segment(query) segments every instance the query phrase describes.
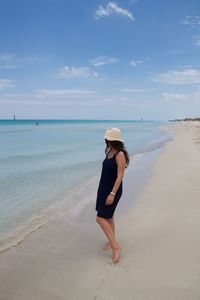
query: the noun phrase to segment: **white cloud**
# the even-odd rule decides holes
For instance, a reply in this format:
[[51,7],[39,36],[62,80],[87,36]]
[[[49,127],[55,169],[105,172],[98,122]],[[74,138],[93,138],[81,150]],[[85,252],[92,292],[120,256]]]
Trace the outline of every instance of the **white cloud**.
[[72,98],[81,97],[93,97],[98,94],[97,93],[97,92],[91,90],[77,89],[43,89],[38,91],[37,96],[38,98],[51,97],[68,97]]
[[90,63],[95,66],[100,66],[108,64],[114,64],[120,61],[119,60],[119,59],[111,57],[105,56],[100,56],[95,58],[94,58],[90,60]]
[[200,67],[200,65],[198,64],[194,64],[192,65],[191,63],[190,65],[186,65],[180,66],[180,68],[184,68],[185,69],[189,68],[189,69],[193,68]]
[[176,85],[193,84],[199,84],[200,82],[200,71],[196,69],[186,69],[182,71],[173,70],[169,71],[168,72],[159,74],[154,77],[153,80],[159,82],[166,84]]
[[20,64],[13,62],[16,58],[16,55],[11,53],[0,53],[0,69],[14,69],[20,66],[18,65]]
[[134,20],[134,18],[131,12],[126,9],[123,8],[118,6],[115,2],[108,2],[107,6],[103,7],[104,6],[99,6],[95,13],[95,19],[99,19],[101,17],[110,16],[112,14],[117,14],[122,16],[127,17],[132,20]]
[[173,100],[182,100],[180,101],[184,100],[188,100],[188,95],[184,94],[176,93],[167,92],[163,92],[162,95],[163,99],[168,101]]
[[121,90],[123,91],[121,92],[132,93],[140,93],[144,92],[144,89],[139,89],[129,88],[125,88]]
[[123,91],[121,92],[132,93],[143,93],[153,91],[157,90],[154,88],[140,89],[129,88],[125,88],[121,90]]
[[0,79],[0,90],[5,90],[3,89],[11,88],[16,86],[13,80],[5,79]]
[[161,94],[159,98],[166,103],[181,105],[187,104],[191,105],[195,105],[195,104],[199,105],[200,93],[200,91],[199,90],[195,90],[191,92],[182,93],[176,92],[168,92],[166,91],[162,93]]
[[37,60],[37,58],[28,56],[22,56],[12,53],[7,52],[3,53],[0,53],[0,69],[15,69],[22,66],[26,64],[35,63]]
[[91,70],[90,68],[86,67],[80,68],[64,66],[64,67],[59,69],[58,72],[59,77],[64,78],[84,78],[95,77],[95,78],[99,77],[99,75],[98,73]]
[[4,62],[7,63],[13,60],[16,56],[15,54],[9,53],[0,53],[0,63]]
[[[191,28],[192,28],[192,29],[194,33],[194,29],[197,33],[197,34],[199,33],[200,25],[200,16],[198,15],[194,16],[186,16],[183,21],[182,24],[186,25]],[[193,45],[199,47],[200,47],[200,37],[199,35],[195,35],[197,36],[194,36],[194,41]]]
[[19,105],[17,104],[32,105],[49,105],[53,106],[64,105],[75,105],[73,104],[80,105],[86,105],[90,103],[96,103],[99,97],[99,95],[96,91],[83,89],[43,89],[30,93],[23,93],[19,94],[15,93],[1,93],[0,102],[2,104],[14,104]]
[[32,93],[12,93],[6,92],[8,93],[3,92],[5,93],[2,93],[0,99],[0,103],[9,104],[28,104],[39,103],[39,102],[35,100],[35,95]]
[[187,53],[189,52],[184,50],[180,50],[176,49],[178,50],[170,50],[169,53],[171,55],[176,55],[186,53]]
[[139,64],[143,64],[145,62],[142,60],[131,60],[130,63],[130,65],[135,67],[136,66]]
[[196,15],[197,16],[186,16],[183,20],[181,24],[187,25],[193,28],[200,28],[200,16]]

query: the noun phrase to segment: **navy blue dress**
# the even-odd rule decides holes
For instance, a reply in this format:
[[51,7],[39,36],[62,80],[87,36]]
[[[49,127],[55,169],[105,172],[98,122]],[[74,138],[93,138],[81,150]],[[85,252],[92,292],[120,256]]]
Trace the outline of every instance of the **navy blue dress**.
[[96,206],[97,216],[107,219],[111,219],[113,216],[115,210],[122,194],[122,181],[121,183],[114,198],[114,202],[110,205],[106,205],[106,200],[108,196],[112,190],[114,185],[117,178],[117,167],[116,158],[117,154],[110,158],[106,157],[104,161],[103,162],[101,176],[98,189],[97,194]]

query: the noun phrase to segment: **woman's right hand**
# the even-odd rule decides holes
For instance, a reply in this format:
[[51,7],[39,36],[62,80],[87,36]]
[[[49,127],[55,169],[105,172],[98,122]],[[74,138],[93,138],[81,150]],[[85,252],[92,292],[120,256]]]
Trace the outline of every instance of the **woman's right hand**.
[[106,204],[105,202],[106,205],[111,205],[113,203],[114,199],[114,195],[110,194],[109,195],[106,200]]

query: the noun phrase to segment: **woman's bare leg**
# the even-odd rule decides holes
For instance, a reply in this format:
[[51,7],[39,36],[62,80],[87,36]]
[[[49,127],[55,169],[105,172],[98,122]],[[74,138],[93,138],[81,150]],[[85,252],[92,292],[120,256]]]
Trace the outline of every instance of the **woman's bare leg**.
[[115,235],[115,227],[114,216],[112,219],[108,219],[108,221],[110,224],[113,231],[114,237]]
[[111,245],[113,253],[113,262],[116,263],[120,260],[119,259],[121,249],[116,240],[114,235],[113,230],[110,224],[107,220],[107,219],[102,218],[97,216],[96,220],[97,222],[101,227],[108,239]]
[[[115,228],[114,215],[112,219],[107,219],[107,220],[109,223],[113,231],[114,237],[115,235]],[[109,241],[103,246],[103,250],[110,250],[112,248],[110,242]]]
[[112,228],[110,222],[108,222],[108,220],[97,216],[96,220],[97,222],[101,227],[109,241],[111,245],[112,249],[117,249],[118,247],[118,245],[115,239],[114,233]]

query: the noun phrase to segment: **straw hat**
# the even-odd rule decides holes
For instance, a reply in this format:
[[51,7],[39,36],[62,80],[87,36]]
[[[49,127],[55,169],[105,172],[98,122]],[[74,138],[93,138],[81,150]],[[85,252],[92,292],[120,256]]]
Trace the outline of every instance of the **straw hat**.
[[113,128],[109,128],[106,130],[106,134],[104,136],[105,139],[109,141],[118,141],[123,142],[121,134],[121,130],[118,128],[111,127]]

